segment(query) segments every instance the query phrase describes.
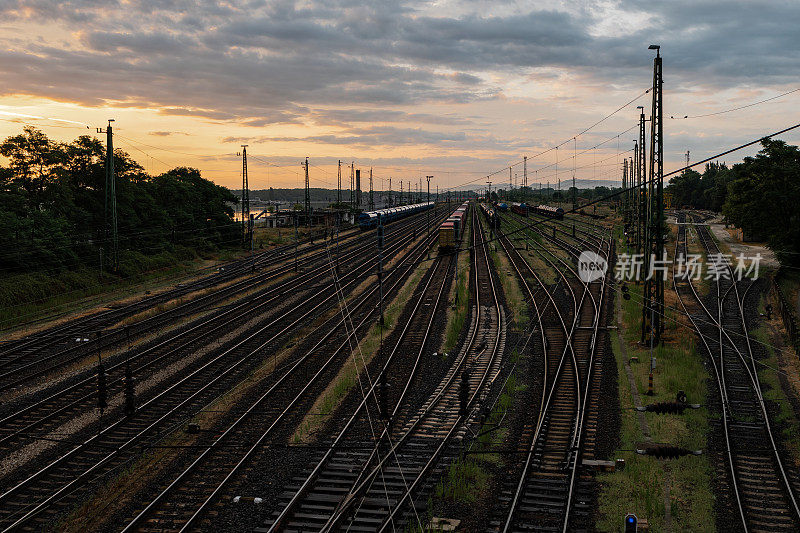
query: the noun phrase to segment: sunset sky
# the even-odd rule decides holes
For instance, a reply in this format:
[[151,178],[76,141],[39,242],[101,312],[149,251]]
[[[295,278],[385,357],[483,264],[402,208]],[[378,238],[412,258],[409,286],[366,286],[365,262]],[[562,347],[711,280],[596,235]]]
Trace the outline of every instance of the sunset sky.
[[[694,161],[800,121],[800,91],[750,108],[706,117],[691,117],[728,110],[800,88],[800,31],[800,2],[644,1],[494,2],[461,1],[417,2],[328,1],[220,3],[180,1],[0,1],[0,134],[4,138],[33,123],[55,139],[67,141],[115,119],[116,143],[154,174],[179,165],[195,166],[217,184],[240,187],[239,144],[249,144],[250,188],[302,186],[300,161],[309,156],[312,186],[335,187],[337,159],[364,169],[374,167],[377,189],[387,188],[387,178],[409,180],[430,173],[442,189],[469,182],[485,183],[485,176],[529,156],[529,181],[556,181],[555,158],[561,179],[572,179],[573,155],[610,138],[604,145],[576,157],[577,178],[619,180],[621,161],[633,146],[638,105],[651,106],[647,94],[572,142],[572,137],[643,93],[652,84],[652,43],[661,44],[664,63],[666,171],[680,167],[688,149]],[[800,133],[781,137],[794,144],[800,143]],[[538,153],[568,140],[567,145],[537,157]],[[725,158],[732,163],[755,150]],[[509,180],[507,167],[494,181]]]

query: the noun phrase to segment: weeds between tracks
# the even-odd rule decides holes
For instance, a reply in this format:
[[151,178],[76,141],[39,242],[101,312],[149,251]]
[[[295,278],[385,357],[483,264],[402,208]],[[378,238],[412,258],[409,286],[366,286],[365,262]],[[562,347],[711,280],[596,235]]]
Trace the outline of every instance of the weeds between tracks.
[[600,515],[596,525],[599,531],[618,531],[625,513],[632,512],[648,520],[650,531],[663,531],[665,518],[664,483],[669,483],[672,527],[674,531],[714,531],[714,497],[711,486],[713,472],[708,455],[682,457],[668,462],[632,453],[634,449],[643,448],[648,442],[639,425],[625,367],[626,358],[637,357],[639,362],[629,363],[643,404],[674,401],[678,390],[685,390],[689,403],[699,403],[704,406],[697,410],[687,409],[682,416],[644,413],[653,443],[666,443],[694,450],[706,448],[709,430],[709,414],[706,406],[708,373],[702,363],[703,358],[697,349],[693,334],[683,325],[677,324],[675,311],[667,309],[665,343],[654,350],[657,364],[654,376],[654,397],[647,396],[650,354],[649,348],[638,345],[640,333],[642,286],[628,284],[631,300],[622,300],[619,325],[625,347],[620,346],[618,335],[612,335],[612,346],[617,363],[621,419],[619,448],[611,456],[627,459],[624,470],[597,475],[601,490],[598,500]]

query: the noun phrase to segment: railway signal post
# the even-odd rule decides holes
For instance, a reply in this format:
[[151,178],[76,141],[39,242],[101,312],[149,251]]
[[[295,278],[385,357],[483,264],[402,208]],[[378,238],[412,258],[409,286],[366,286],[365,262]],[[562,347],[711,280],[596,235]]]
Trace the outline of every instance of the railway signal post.
[[634,513],[630,513],[626,515],[624,522],[624,529],[625,533],[636,533],[638,530],[638,518]]

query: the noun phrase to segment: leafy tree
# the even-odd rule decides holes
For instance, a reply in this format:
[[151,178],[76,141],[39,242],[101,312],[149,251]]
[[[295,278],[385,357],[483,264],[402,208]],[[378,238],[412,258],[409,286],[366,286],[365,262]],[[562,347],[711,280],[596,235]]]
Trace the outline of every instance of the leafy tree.
[[[105,147],[97,138],[82,136],[68,144],[54,142],[38,129],[26,127],[21,134],[9,137],[0,144],[0,154],[9,159],[9,167],[0,167],[0,247],[0,266],[3,270],[50,271],[96,263],[108,235],[105,211]],[[139,252],[149,254],[184,246],[194,249],[223,245],[237,241],[238,225],[234,224],[231,204],[237,201],[229,190],[202,178],[198,169],[180,167],[156,177],[149,176],[139,164],[123,151],[117,149],[114,154],[119,235],[121,254]]]
[[728,185],[728,192],[722,211],[730,222],[743,229],[746,234],[758,239],[764,239],[784,264],[800,265],[800,152],[797,147],[788,145],[784,141],[764,139],[762,143],[762,150],[754,157],[745,158],[744,162],[733,167],[735,177]]

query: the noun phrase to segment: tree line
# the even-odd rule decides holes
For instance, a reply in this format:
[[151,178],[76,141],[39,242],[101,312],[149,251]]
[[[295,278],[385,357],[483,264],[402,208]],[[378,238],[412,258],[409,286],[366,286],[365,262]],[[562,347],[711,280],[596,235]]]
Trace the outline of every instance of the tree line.
[[742,229],[748,238],[765,242],[776,254],[781,263],[789,265],[800,265],[800,151],[797,146],[789,145],[785,141],[764,139],[761,150],[755,155],[729,167],[723,163],[708,163],[702,174],[693,170],[689,170],[671,179],[665,191],[671,194],[672,206],[678,208],[685,207],[721,211],[728,222]]
[[[8,160],[8,166],[0,166],[0,269],[5,272],[56,271],[98,265],[110,248],[105,203],[105,146],[95,136],[81,136],[69,143],[54,142],[38,129],[26,127],[22,133],[6,138],[0,145],[0,154]],[[200,171],[194,168],[180,167],[152,177],[124,151],[115,150],[114,155],[121,274],[133,273],[154,254],[175,253],[180,254],[233,244],[239,240],[239,226],[234,223],[231,203],[238,201],[229,190],[201,177]]]

